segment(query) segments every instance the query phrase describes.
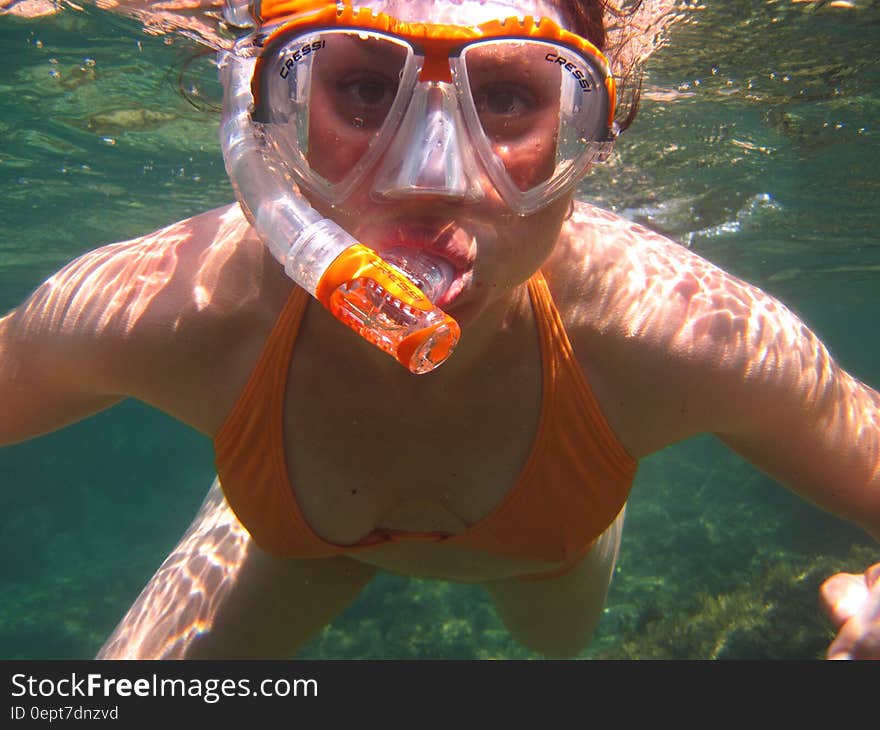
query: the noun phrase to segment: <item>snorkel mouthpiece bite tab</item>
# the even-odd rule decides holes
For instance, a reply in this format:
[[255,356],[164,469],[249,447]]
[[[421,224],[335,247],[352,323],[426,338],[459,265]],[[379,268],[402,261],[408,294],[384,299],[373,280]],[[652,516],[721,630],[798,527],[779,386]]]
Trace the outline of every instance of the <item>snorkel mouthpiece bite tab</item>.
[[346,249],[330,264],[317,283],[314,295],[335,317],[416,374],[428,373],[444,362],[452,353],[460,337],[460,328],[453,318],[434,305],[425,293],[399,269],[381,258],[375,251],[359,243]]

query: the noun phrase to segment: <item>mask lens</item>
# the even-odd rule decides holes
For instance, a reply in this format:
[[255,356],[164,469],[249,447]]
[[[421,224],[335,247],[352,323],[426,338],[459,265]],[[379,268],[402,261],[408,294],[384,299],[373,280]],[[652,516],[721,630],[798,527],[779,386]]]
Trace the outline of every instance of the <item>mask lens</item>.
[[608,96],[601,72],[587,58],[571,48],[550,42],[518,39],[499,39],[471,44],[462,51],[461,60],[474,111],[472,118],[478,128],[487,165],[501,170],[516,190],[523,193],[546,187],[580,172],[596,155],[598,143],[607,137]]
[[394,38],[361,30],[335,29],[307,33],[289,39],[264,53],[261,83],[264,107],[259,116],[265,135],[302,176],[321,187],[337,187],[356,177],[381,151],[377,143],[389,125],[394,126],[400,117],[399,93],[413,55],[407,44]]

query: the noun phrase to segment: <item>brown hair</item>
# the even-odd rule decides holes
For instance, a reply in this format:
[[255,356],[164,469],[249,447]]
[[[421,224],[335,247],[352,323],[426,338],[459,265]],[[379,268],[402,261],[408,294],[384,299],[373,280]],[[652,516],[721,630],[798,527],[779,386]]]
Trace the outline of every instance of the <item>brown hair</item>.
[[[642,4],[642,0],[632,0],[628,2],[615,3],[608,0],[553,0],[562,13],[566,16],[574,31],[589,40],[606,55],[611,63],[618,91],[618,103],[616,120],[620,133],[632,124],[638,110],[642,81],[641,62],[629,60],[623,51],[628,29],[627,20],[637,12]],[[615,29],[615,38],[612,44],[609,30],[612,24]]]

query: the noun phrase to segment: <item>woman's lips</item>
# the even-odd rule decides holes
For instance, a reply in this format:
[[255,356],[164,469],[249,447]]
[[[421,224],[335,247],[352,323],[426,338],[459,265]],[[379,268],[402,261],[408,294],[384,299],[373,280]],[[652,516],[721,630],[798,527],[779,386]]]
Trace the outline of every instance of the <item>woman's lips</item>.
[[473,278],[473,264],[476,252],[476,238],[455,222],[445,222],[434,224],[420,222],[392,221],[376,226],[368,226],[355,234],[357,238],[381,254],[395,250],[391,257],[405,258],[405,249],[414,249],[442,260],[436,264],[442,269],[445,286],[434,294],[434,303],[442,308],[453,302]]
[[409,247],[426,251],[444,258],[458,270],[462,271],[471,268],[475,257],[475,237],[453,222],[440,224],[414,223],[396,221],[377,226],[370,226],[355,234],[358,239],[380,252],[397,247]]
[[447,309],[462,293],[473,279],[473,270],[469,270],[462,272],[457,272],[446,292],[438,296],[434,304],[441,309]]

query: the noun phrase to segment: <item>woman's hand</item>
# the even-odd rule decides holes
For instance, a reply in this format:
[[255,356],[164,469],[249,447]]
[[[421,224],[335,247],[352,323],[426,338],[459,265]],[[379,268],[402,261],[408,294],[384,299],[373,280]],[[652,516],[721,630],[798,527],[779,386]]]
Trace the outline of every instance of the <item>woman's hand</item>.
[[838,573],[827,579],[820,588],[820,605],[838,632],[827,653],[827,659],[880,659],[880,563],[875,563],[862,574]]

